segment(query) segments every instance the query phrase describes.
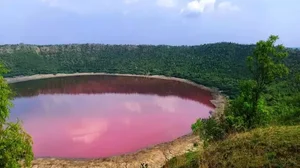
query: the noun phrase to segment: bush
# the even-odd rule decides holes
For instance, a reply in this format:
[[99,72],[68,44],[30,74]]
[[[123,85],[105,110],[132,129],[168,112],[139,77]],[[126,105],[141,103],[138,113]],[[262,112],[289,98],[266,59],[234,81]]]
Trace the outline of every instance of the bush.
[[240,94],[233,100],[229,103],[226,110],[225,111],[225,117],[224,115],[226,127],[227,132],[239,132],[255,128],[259,126],[263,126],[268,125],[271,118],[271,110],[273,109],[267,107],[265,99],[262,95],[260,98],[259,98],[256,105],[253,103],[255,98],[253,93],[256,87],[256,85],[254,81],[248,80],[250,81],[245,81],[241,82],[240,87]]
[[223,125],[212,117],[211,117],[207,119],[198,119],[192,126],[193,133],[201,135],[200,136],[200,138],[207,142],[210,141],[215,141],[224,139],[226,134],[225,131],[225,129]]
[[199,168],[200,161],[199,163],[200,156],[200,152],[196,151],[198,152],[187,152],[186,154],[179,156],[173,158],[168,161],[162,168]]
[[3,126],[6,128],[0,128],[0,167],[3,168],[17,168],[27,166],[25,167],[30,167],[31,163],[33,159],[32,144],[32,140],[30,136],[24,131],[20,123],[18,122],[16,123],[8,123]]
[[12,104],[11,101],[12,95],[11,90],[1,74],[7,72],[5,68],[0,64],[0,89],[1,87],[0,94],[0,151],[0,168],[10,168],[31,167],[31,161],[33,160],[32,141],[31,137],[24,131],[20,123],[21,122],[13,123],[8,123],[5,121],[9,118],[10,112],[10,108]]

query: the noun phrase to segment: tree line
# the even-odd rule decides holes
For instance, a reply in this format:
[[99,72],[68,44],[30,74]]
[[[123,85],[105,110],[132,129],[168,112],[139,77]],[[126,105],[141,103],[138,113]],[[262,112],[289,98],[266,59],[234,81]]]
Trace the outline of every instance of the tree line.
[[[232,43],[216,43],[214,44],[207,44],[196,46],[172,46],[160,45],[156,46],[150,45],[113,45],[91,44],[50,45],[27,45],[23,44],[15,45],[6,45],[0,46],[0,61],[11,71],[4,76],[7,77],[40,74],[70,73],[83,72],[96,72],[119,73],[137,74],[146,75],[163,75],[183,78],[212,87],[217,87],[229,95],[233,95],[237,93],[238,81],[242,79],[246,79],[250,77],[250,73],[246,66],[246,57],[252,53],[255,45],[244,45]],[[285,60],[290,69],[300,69],[300,50],[290,49],[289,53],[290,57]]]

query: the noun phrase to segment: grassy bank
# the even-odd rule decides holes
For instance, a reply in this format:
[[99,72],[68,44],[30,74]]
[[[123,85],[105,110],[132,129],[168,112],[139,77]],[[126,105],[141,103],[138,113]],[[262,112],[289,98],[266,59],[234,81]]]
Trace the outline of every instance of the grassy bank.
[[280,127],[274,127],[254,129],[252,131],[234,135],[232,135],[223,141],[212,143],[202,151],[195,152],[171,159],[164,167],[167,168],[189,168],[208,167],[212,168],[225,167],[300,167],[300,126],[282,126]]

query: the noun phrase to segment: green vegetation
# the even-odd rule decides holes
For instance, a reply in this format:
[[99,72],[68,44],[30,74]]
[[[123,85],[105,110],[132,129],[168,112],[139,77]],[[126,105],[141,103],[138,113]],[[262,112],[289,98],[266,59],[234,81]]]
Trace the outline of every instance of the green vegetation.
[[1,87],[0,96],[0,153],[0,168],[18,168],[23,165],[29,167],[31,164],[32,159],[33,161],[32,142],[31,137],[24,131],[20,123],[21,122],[11,123],[5,122],[8,118],[10,113],[9,109],[12,105],[11,102],[12,94],[10,89],[8,85],[1,74],[5,73],[6,69],[0,64],[0,89]]
[[226,139],[219,141],[210,141],[208,146],[204,146],[204,150],[197,151],[173,158],[167,162],[164,168],[197,168],[201,167],[205,168],[212,167],[210,168],[235,167],[243,167],[247,168],[254,167],[268,167],[289,168],[300,167],[300,125],[294,126],[274,126],[263,128],[257,128],[247,132],[235,134],[230,134]]
[[289,168],[300,167],[300,126],[279,126],[281,127],[258,128],[248,132],[231,135],[225,140],[211,143],[205,150],[186,154],[172,159],[168,161],[164,168],[206,168],[210,167],[214,168],[233,167],[242,168],[259,167],[268,167]]
[[[278,36],[270,36],[267,41],[258,41],[252,55],[247,58],[247,64],[251,75],[249,80],[241,80],[239,88],[239,93],[234,99],[229,101],[223,114],[214,115],[208,119],[199,119],[191,127],[194,133],[200,136],[204,142],[204,151],[201,155],[201,163],[194,167],[292,167],[296,167],[300,166],[300,155],[298,155],[300,148],[299,134],[300,132],[299,126],[289,127],[267,127],[270,125],[295,125],[299,124],[300,113],[299,98],[299,76],[295,73],[285,80],[281,80],[283,77],[288,75],[289,70],[286,66],[284,60],[288,55],[283,45],[275,45]],[[236,134],[265,126],[268,128],[257,129],[248,133]],[[174,163],[171,159],[167,165]],[[193,162],[198,159],[194,158]],[[234,133],[234,138],[231,137]]]
[[201,156],[201,167],[212,167],[216,168],[221,167],[276,167],[280,168],[281,167],[300,167],[300,126],[283,126],[279,127],[260,128],[256,129],[249,132],[233,135],[226,139],[227,140],[217,142],[210,145]]
[[260,126],[268,125],[271,117],[271,110],[267,108],[266,103],[264,96],[265,93],[268,93],[266,89],[273,83],[284,76],[288,74],[288,68],[284,65],[283,61],[288,55],[283,45],[276,46],[275,43],[278,38],[277,36],[270,36],[267,41],[259,41],[256,45],[256,47],[252,55],[248,57],[248,66],[251,73],[251,80],[242,81],[240,86],[239,95],[230,103],[229,108],[225,113],[225,121],[228,128],[227,132],[247,130]]
[[[228,165],[234,167],[238,167],[241,162],[234,160],[239,157],[245,157],[245,162],[250,166],[263,167],[267,166],[276,167],[287,167],[299,164],[299,155],[282,163],[282,158],[288,159],[286,155],[279,152],[291,152],[283,145],[292,146],[287,142],[294,142],[289,135],[294,134],[297,126],[286,127],[289,125],[298,125],[300,121],[300,75],[300,49],[286,49],[281,45],[275,45],[278,36],[271,36],[267,41],[260,41],[255,45],[243,45],[231,43],[219,43],[194,46],[169,46],[161,45],[157,46],[145,45],[102,45],[98,44],[46,45],[42,46],[30,45],[6,45],[0,46],[0,61],[11,70],[5,77],[40,74],[72,73],[81,72],[99,72],[150,75],[162,75],[183,78],[211,87],[216,87],[229,96],[230,100],[223,115],[213,116],[206,120],[199,120],[192,126],[193,132],[200,135],[205,142],[204,155],[192,153],[171,160],[165,167],[194,167],[200,163],[199,158],[207,159],[210,153],[216,154],[216,158],[221,160],[210,160],[206,163],[201,160],[201,164],[211,167]],[[0,120],[5,121],[9,113],[8,107],[9,101],[3,101]],[[268,132],[270,137],[275,136],[274,141],[255,137],[263,137],[258,132]],[[249,140],[241,145],[242,141],[234,141],[237,137],[242,138],[249,134]],[[271,147],[275,147],[274,154],[264,142],[272,142]],[[243,145],[252,149],[248,153],[239,148]],[[10,94],[7,89],[0,89],[4,97]],[[300,148],[296,144],[291,151],[297,152]],[[228,149],[232,153],[220,152],[223,148]],[[288,144],[281,144],[275,139],[280,139]],[[251,146],[252,141],[258,141],[255,147]],[[266,150],[266,155],[262,154],[263,144]],[[281,127],[275,127],[267,128],[271,125],[281,125]],[[227,146],[227,142],[234,146]],[[267,127],[265,130],[258,127]],[[270,157],[272,160],[263,160]],[[230,163],[236,163],[236,165],[230,165]],[[247,133],[240,132],[251,131]]]
[[[251,76],[249,80],[241,80],[239,88],[239,93],[233,100],[229,101],[227,108],[222,116],[218,118],[212,116],[211,118],[199,120],[191,126],[194,133],[199,133],[200,137],[207,141],[223,139],[227,134],[244,131],[258,127],[269,125],[271,121],[286,120],[285,117],[289,117],[297,115],[297,111],[284,113],[288,116],[283,117],[279,110],[274,113],[274,107],[267,105],[267,97],[271,97],[268,88],[272,87],[272,84],[288,74],[289,70],[284,63],[284,60],[288,55],[283,45],[274,45],[279,36],[270,36],[267,41],[260,41],[257,43],[252,55],[247,58],[248,62],[247,63]],[[296,96],[299,96],[299,92],[296,92],[295,88],[298,89],[298,85],[293,88],[290,86],[285,86],[291,88]],[[298,101],[293,103],[295,104],[290,103],[290,106],[300,108]],[[289,110],[289,105],[284,107]],[[277,92],[281,92],[283,90],[278,89]],[[298,76],[297,74],[296,80],[298,80]]]
[[217,140],[221,140],[225,138],[226,133],[225,130],[225,126],[214,118],[215,117],[211,117],[207,119],[199,119],[195,122],[197,123],[192,124],[192,132],[198,135],[199,134],[202,140],[204,140],[206,146],[206,142]]
[[[253,45],[243,45],[231,43],[218,43],[214,44],[208,44],[196,46],[169,46],[161,45],[157,46],[147,45],[105,45],[97,44],[47,45],[43,46],[29,45],[4,45],[0,46],[0,62],[3,62],[7,68],[11,70],[5,77],[25,75],[66,73],[85,72],[129,73],[130,74],[155,75],[161,75],[177,77],[188,79],[207,86],[219,88],[228,95],[232,96],[238,93],[238,82],[242,79],[248,79],[251,75],[246,66],[246,57],[252,54],[255,46]],[[289,49],[289,58],[285,60],[288,66],[292,70],[300,68],[300,50]]]
[[198,152],[188,152],[185,154],[181,156],[172,158],[171,160],[167,162],[167,164],[162,167],[165,168],[198,168],[200,164],[200,152],[196,151]]

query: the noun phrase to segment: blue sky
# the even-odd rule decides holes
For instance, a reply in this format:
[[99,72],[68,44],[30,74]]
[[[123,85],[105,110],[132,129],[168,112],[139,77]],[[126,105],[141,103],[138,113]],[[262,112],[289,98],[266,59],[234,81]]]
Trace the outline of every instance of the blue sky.
[[220,42],[254,43],[259,40],[265,39],[271,34],[280,35],[280,43],[290,47],[300,47],[300,0],[0,0],[0,44],[23,43],[40,44],[85,43],[126,44],[158,44],[181,45],[196,45],[205,43]]

